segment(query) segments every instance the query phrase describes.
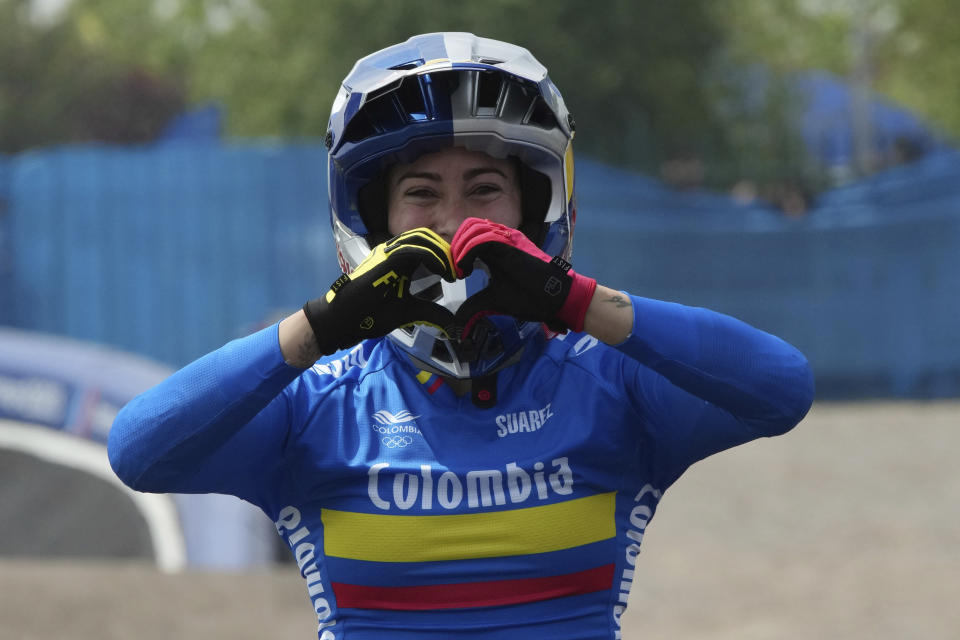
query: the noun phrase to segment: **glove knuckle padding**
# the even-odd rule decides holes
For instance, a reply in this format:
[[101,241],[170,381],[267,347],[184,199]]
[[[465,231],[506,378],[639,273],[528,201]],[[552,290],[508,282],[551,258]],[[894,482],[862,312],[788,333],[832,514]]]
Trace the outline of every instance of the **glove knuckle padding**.
[[562,331],[572,327],[581,331],[587,307],[597,282],[573,272],[568,262],[559,257],[551,258],[520,231],[484,220],[469,218],[463,222],[451,244],[451,251],[458,273],[462,277],[472,272],[477,258],[482,259],[490,272],[491,280],[486,288],[466,301],[457,312],[456,319],[460,326],[469,326],[480,315],[487,313],[499,313],[513,316],[520,320],[545,322],[552,330]]
[[469,227],[458,232],[451,249],[460,275],[467,275],[473,271],[476,259],[481,259],[488,269],[491,277],[487,287],[467,300],[458,311],[456,318],[458,324],[469,328],[478,315],[490,312],[511,315],[521,320],[545,322],[556,325],[556,315],[564,300],[566,274],[558,267],[550,262],[548,257],[519,231],[492,224],[471,223]]
[[[433,272],[443,276],[452,281],[454,277],[454,269],[449,244],[441,237],[431,230],[424,228],[418,228],[401,234],[385,243],[385,251],[389,254],[411,254],[420,257],[423,265]],[[415,262],[414,267],[421,262]]]
[[451,323],[453,315],[449,310],[433,302],[417,298],[409,293],[410,282],[414,272],[421,263],[430,271],[453,280],[453,264],[446,241],[430,230],[418,229],[402,234],[374,248],[371,253],[353,272],[338,279],[325,296],[308,302],[304,309],[323,352],[330,353],[368,338],[380,337],[399,327],[422,322],[444,329]]

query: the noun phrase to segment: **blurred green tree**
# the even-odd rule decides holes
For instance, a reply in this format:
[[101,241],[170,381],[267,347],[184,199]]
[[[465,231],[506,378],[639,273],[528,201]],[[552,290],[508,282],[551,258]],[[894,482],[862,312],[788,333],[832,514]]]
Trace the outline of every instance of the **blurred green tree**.
[[823,69],[847,79],[861,72],[872,90],[912,109],[945,134],[954,138],[960,137],[960,58],[960,16],[955,3],[947,0],[734,0],[722,3],[728,9],[717,14],[725,32],[736,35],[730,39],[730,51],[735,63],[762,62],[781,74],[810,69]]
[[63,22],[41,27],[32,22],[29,3],[23,0],[0,0],[0,151],[15,152],[43,145],[96,141],[132,143],[152,140],[171,117],[184,109],[185,96],[177,81],[147,72],[137,67],[136,61],[126,63],[109,54],[86,45],[75,24]]

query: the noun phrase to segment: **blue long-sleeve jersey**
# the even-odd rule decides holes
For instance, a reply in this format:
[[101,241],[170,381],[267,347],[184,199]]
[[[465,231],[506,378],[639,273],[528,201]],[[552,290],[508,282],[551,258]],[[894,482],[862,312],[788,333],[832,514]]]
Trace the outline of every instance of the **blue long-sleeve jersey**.
[[318,619],[320,640],[401,638],[568,639],[618,638],[643,534],[664,491],[695,461],[754,438],[784,433],[801,420],[812,402],[812,376],[804,356],[781,340],[719,313],[632,296],[635,319],[631,338],[612,348],[583,333],[530,342],[519,362],[498,373],[496,406],[482,410],[431,374],[419,370],[388,340],[369,341],[303,371],[286,365],[279,349],[276,325],[207,354],[123,408],[110,432],[109,453],[114,470],[129,486],[146,492],[229,493],[256,504],[271,518],[294,555]]

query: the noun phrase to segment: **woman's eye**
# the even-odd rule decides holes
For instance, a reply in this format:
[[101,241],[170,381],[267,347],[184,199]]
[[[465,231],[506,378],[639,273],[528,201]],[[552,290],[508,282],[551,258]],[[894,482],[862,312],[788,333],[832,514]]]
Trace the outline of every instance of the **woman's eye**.
[[475,186],[471,191],[471,195],[482,196],[486,196],[498,193],[502,190],[497,185],[487,184]]
[[435,195],[433,191],[429,189],[425,188],[414,188],[407,191],[406,194],[407,196],[415,198],[427,198],[431,197]]

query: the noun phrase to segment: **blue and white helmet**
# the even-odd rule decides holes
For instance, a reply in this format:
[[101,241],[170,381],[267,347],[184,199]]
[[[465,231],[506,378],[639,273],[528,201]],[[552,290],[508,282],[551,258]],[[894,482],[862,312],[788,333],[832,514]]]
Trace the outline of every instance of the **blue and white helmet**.
[[[573,157],[572,153],[573,121],[547,71],[525,48],[464,33],[433,33],[414,37],[360,59],[343,82],[332,109],[325,143],[329,151],[328,169],[331,221],[341,269],[351,273],[376,245],[387,239],[386,168],[450,146],[519,160],[523,220],[520,229],[548,254],[570,260],[575,217]],[[478,342],[465,349],[431,326],[417,325],[394,330],[389,337],[429,371],[456,378],[476,378],[492,372],[519,350],[529,336],[540,330],[540,324],[493,316]],[[435,275],[413,283],[410,290],[455,311],[466,298],[486,285],[485,271],[477,268],[469,278],[448,284]]]

